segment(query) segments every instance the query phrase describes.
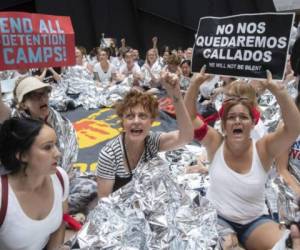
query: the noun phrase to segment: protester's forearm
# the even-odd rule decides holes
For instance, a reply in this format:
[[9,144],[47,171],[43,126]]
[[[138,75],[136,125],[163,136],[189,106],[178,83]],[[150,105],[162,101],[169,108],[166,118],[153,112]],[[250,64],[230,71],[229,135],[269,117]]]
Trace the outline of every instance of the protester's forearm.
[[296,180],[287,169],[280,171],[280,174],[288,186],[299,196],[300,194],[300,186],[298,182]]
[[193,125],[188,112],[184,104],[184,102],[181,94],[180,92],[177,94],[172,96],[176,114],[177,123],[179,131],[179,140],[186,143],[186,142],[190,142],[193,138],[193,134],[194,128],[193,130]]
[[191,118],[193,120],[196,118],[197,112],[196,100],[197,100],[199,89],[199,85],[192,81],[185,95],[184,99],[184,103]]
[[282,117],[284,124],[284,128],[291,136],[296,137],[300,132],[300,113],[291,97],[290,97],[285,89],[271,88],[273,87],[269,88],[269,89],[276,98],[281,110]]
[[56,82],[57,80],[57,82],[61,80],[61,76],[52,68],[49,68],[50,72],[52,73],[53,77],[55,80]]

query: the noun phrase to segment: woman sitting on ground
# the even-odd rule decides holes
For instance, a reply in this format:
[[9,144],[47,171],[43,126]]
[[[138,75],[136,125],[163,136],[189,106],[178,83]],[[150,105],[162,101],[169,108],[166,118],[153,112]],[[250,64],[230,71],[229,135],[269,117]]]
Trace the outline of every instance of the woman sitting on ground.
[[0,243],[1,249],[9,250],[18,249],[29,249],[33,250],[50,249],[56,249],[64,242],[64,231],[63,214],[67,209],[67,199],[69,191],[69,183],[67,173],[61,168],[57,166],[60,154],[56,145],[57,138],[54,130],[42,121],[28,118],[10,118],[3,123],[0,132],[0,160],[9,174],[1,176],[0,195],[0,218]]
[[207,194],[208,199],[213,203],[217,210],[219,223],[231,228],[235,232],[240,243],[247,249],[271,249],[282,235],[279,225],[270,218],[265,202],[264,190],[268,172],[276,156],[287,150],[300,133],[300,114],[296,106],[282,86],[273,82],[271,73],[267,71],[267,80],[262,83],[276,98],[280,106],[284,123],[283,127],[272,133],[267,134],[257,140],[251,139],[250,134],[255,125],[254,116],[255,103],[245,96],[229,97],[223,101],[223,112],[220,114],[221,118],[223,135],[196,117],[196,106],[197,90],[208,76],[204,72],[205,66],[191,84],[185,96],[185,103],[193,121],[197,138],[207,150],[208,159],[211,163],[209,168],[210,184]]
[[148,90],[154,87],[159,87],[160,83],[160,75],[162,68],[159,62],[158,58],[157,49],[153,49],[148,50],[146,56],[146,60],[144,64],[141,69],[145,77],[141,85],[141,86],[144,90]]
[[192,139],[193,133],[193,126],[183,102],[179,86],[179,79],[177,75],[169,72],[162,72],[162,79],[163,85],[172,99],[175,107],[178,125],[179,130],[163,133],[155,133],[150,131],[151,126],[158,114],[158,102],[156,98],[149,93],[139,91],[134,89],[129,92],[121,102],[117,105],[116,110],[118,115],[121,120],[123,131],[119,136],[111,141],[100,151],[97,168],[98,194],[99,198],[107,196],[130,181],[135,170],[140,164],[148,161],[155,157],[159,151],[171,150],[189,143]]

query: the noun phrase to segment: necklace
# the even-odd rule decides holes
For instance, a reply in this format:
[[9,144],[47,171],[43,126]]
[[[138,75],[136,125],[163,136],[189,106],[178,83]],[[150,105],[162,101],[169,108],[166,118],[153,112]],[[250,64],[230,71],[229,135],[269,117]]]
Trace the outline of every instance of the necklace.
[[[129,162],[127,151],[127,149],[125,143],[125,132],[122,136],[122,140],[124,152],[125,159],[129,170],[130,175],[132,175],[132,168]],[[146,144],[146,140],[144,140],[144,148],[145,154],[146,156],[147,149]]]
[[128,159],[127,151],[125,143],[125,134],[123,134],[122,139],[123,146],[125,158],[129,171],[130,175],[132,175],[131,167]]

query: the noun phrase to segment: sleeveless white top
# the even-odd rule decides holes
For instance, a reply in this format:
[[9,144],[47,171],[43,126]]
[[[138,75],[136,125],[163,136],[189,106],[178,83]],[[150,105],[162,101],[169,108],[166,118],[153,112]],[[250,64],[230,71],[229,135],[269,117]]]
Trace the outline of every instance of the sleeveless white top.
[[[58,168],[63,178],[64,184],[64,193],[63,193],[61,184],[56,174],[51,175],[54,192],[54,200],[52,208],[48,216],[41,220],[36,220],[32,219],[25,214],[12,188],[8,185],[8,203],[7,212],[3,223],[0,229],[0,249],[11,250],[40,250],[44,248],[48,242],[50,235],[58,229],[62,222],[63,209],[62,208],[62,202],[67,198],[69,191],[69,182],[67,174],[62,168]],[[0,194],[0,201],[1,199],[1,192]]]
[[209,170],[210,180],[210,185],[208,189],[207,196],[216,208],[219,215],[233,222],[241,224],[246,224],[254,220],[260,216],[268,213],[268,212],[265,202],[265,183],[267,179],[267,173],[263,167],[257,153],[255,140],[253,140],[253,147],[252,166],[248,173],[244,174],[240,174],[231,169],[225,162],[223,150],[224,146],[224,141],[218,149],[213,159]]

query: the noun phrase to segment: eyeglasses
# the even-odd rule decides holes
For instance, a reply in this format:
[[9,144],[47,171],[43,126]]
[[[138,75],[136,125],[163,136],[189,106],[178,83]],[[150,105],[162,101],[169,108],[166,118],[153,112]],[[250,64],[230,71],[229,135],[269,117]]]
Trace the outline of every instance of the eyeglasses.
[[223,103],[232,102],[230,101],[239,102],[250,102],[250,99],[248,97],[244,96],[237,96],[232,95],[225,97],[225,98],[223,102]]
[[44,97],[49,97],[50,92],[51,94],[51,89],[49,88],[45,88],[45,89],[29,92],[30,93],[26,94],[26,97],[33,100],[39,100],[43,98]]

